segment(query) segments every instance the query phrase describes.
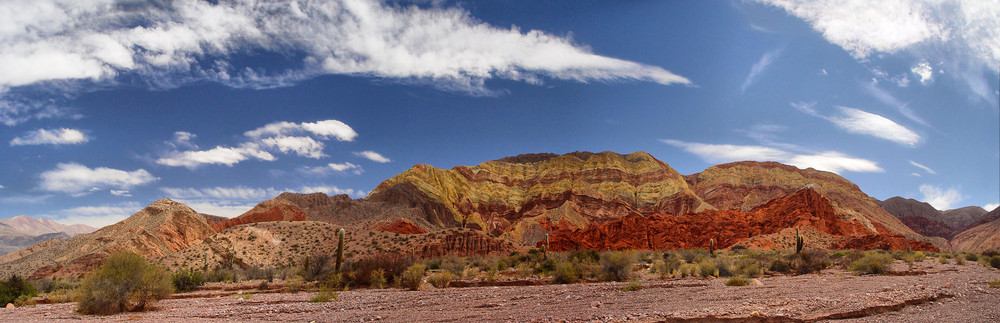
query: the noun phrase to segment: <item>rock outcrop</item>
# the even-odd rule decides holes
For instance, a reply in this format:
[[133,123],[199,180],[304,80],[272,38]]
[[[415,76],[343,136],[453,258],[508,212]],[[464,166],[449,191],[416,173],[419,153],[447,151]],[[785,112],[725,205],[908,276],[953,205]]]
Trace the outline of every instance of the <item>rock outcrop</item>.
[[[810,228],[820,236],[808,239],[807,243],[812,247],[828,248],[837,243],[848,240],[868,241],[861,238],[873,236],[875,240],[892,240],[887,232],[871,233],[863,223],[845,220],[838,216],[830,201],[811,188],[806,188],[784,197],[767,202],[748,211],[738,210],[711,210],[677,216],[656,214],[649,216],[633,215],[599,224],[593,224],[583,229],[571,229],[556,223],[544,223],[554,233],[550,238],[550,249],[557,250],[594,249],[598,250],[641,249],[657,250],[687,248],[708,248],[710,240],[714,239],[716,248],[726,248],[741,243],[745,246],[753,244],[743,242],[757,236],[772,235],[772,241],[767,248],[788,247],[787,237],[777,234],[788,228]],[[902,250],[906,249],[906,238],[898,237],[902,242]],[[938,250],[928,244],[930,250]]]
[[100,265],[106,255],[116,251],[125,250],[134,252],[146,258],[159,257],[200,244],[207,237],[215,233],[202,215],[182,204],[165,198],[155,202],[124,220],[91,233],[79,235],[37,248],[30,248],[31,252],[19,253],[15,256],[3,258],[4,263],[0,264],[0,273],[7,274],[14,273],[34,279],[62,277],[75,277]]
[[211,223],[212,229],[216,232],[220,232],[227,228],[237,225],[251,223],[279,221],[303,221],[307,220],[306,214],[297,206],[289,201],[284,199],[273,199],[260,203],[252,209],[237,217],[217,222]]
[[695,192],[707,202],[719,209],[737,209],[747,211],[757,206],[807,187],[811,188],[829,199],[837,215],[846,222],[855,221],[863,225],[870,233],[876,234],[881,227],[893,234],[900,234],[912,239],[919,239],[923,237],[912,230],[895,217],[878,206],[877,200],[869,196],[853,183],[834,173],[810,169],[801,169],[791,166],[773,162],[736,162],[711,167],[700,173],[689,175],[686,179]]

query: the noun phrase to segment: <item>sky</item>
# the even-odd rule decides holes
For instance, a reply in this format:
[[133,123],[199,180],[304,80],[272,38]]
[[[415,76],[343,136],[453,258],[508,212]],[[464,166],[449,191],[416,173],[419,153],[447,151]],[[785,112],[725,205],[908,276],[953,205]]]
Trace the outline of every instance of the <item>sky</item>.
[[769,160],[839,173],[876,199],[900,196],[925,201],[942,210],[966,206],[997,207],[1000,194],[1000,1],[807,1],[569,1],[498,0],[490,1],[280,1],[9,0],[0,2],[0,218],[24,215],[98,227],[118,222],[156,200],[170,197],[200,212],[233,217],[282,192],[319,192],[364,197],[383,181],[419,163],[447,169],[524,153],[588,151],[648,152],[683,174],[697,173],[715,164],[743,160]]

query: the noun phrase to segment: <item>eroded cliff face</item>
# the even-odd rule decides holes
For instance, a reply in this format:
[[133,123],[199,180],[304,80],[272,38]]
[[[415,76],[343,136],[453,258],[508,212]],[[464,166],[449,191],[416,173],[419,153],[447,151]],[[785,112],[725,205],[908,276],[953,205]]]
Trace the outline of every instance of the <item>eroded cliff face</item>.
[[423,209],[428,222],[444,227],[465,227],[484,231],[493,236],[501,236],[518,244],[533,245],[545,236],[540,226],[545,221],[556,221],[570,227],[576,228],[633,215],[670,214],[684,214],[714,208],[700,199],[688,186],[683,177],[666,164],[643,152],[625,155],[609,152],[598,153],[542,154],[521,155],[483,163],[472,167],[462,166],[444,170],[425,165],[418,165],[382,183],[369,195],[368,199],[409,204]]
[[[838,216],[829,200],[813,189],[807,188],[781,198],[772,200],[749,211],[737,210],[712,210],[678,216],[654,214],[650,216],[632,215],[599,224],[593,224],[583,229],[572,229],[556,223],[546,222],[542,225],[551,230],[550,248],[557,251],[580,249],[612,250],[631,249],[648,249],[653,250],[691,248],[708,248],[710,240],[714,239],[716,248],[727,248],[736,244],[767,249],[783,247],[788,247],[788,228],[808,228],[811,234],[806,243],[813,248],[827,248],[850,241],[849,248],[880,248],[885,241],[890,248],[905,250],[908,242],[917,250],[938,250],[929,244],[923,242],[909,241],[900,236],[883,231],[877,234],[869,231],[863,223],[845,220]],[[771,240],[765,243],[758,241],[750,242],[751,238],[761,239]]]
[[279,221],[303,221],[307,220],[306,214],[296,205],[284,199],[272,199],[259,204],[253,209],[237,217],[219,222],[212,223],[211,226],[215,232],[220,232],[230,227],[237,225],[251,223]]
[[864,226],[870,233],[876,234],[881,227],[894,234],[900,234],[912,239],[923,238],[898,219],[878,206],[877,200],[864,193],[856,185],[834,173],[809,169],[804,170],[791,166],[773,162],[736,162],[711,167],[700,173],[690,175],[685,178],[696,194],[707,202],[720,209],[738,209],[748,211],[762,204],[808,187],[828,198],[837,215],[843,220],[857,222]]

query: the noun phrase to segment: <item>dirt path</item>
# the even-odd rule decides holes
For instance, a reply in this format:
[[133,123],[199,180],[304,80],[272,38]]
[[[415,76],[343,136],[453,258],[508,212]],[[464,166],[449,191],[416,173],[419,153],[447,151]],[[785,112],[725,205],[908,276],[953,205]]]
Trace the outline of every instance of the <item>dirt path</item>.
[[[965,322],[1000,321],[1000,289],[987,287],[987,282],[1000,280],[1000,271],[975,264],[961,266],[939,264],[929,260],[917,266],[915,275],[899,276],[855,276],[840,270],[827,270],[819,274],[760,278],[761,286],[724,287],[725,279],[686,279],[667,281],[644,281],[640,291],[626,292],[618,290],[626,283],[597,283],[564,285],[453,288],[406,291],[395,289],[346,291],[339,293],[339,300],[328,303],[308,303],[314,293],[282,294],[256,294],[243,301],[235,295],[212,298],[172,299],[159,302],[155,311],[107,316],[82,316],[73,312],[76,303],[39,305],[0,311],[0,321],[127,320],[186,322],[211,321],[283,321],[352,322],[378,320],[396,322],[451,321],[627,321],[650,322],[662,321],[689,322],[725,321],[744,322],[819,321],[837,319],[860,322],[927,322],[958,321]],[[904,265],[896,263],[896,269],[905,269]]]

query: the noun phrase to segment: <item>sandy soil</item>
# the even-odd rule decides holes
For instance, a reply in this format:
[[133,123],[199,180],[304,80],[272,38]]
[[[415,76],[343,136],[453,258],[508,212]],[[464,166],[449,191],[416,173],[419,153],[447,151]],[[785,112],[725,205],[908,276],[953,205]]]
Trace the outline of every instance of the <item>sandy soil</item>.
[[[642,290],[629,292],[618,290],[627,283],[593,283],[565,285],[449,288],[406,291],[397,289],[340,291],[337,301],[326,303],[308,303],[314,293],[257,293],[243,299],[241,295],[161,300],[153,311],[105,316],[85,316],[74,313],[76,303],[52,304],[0,310],[0,321],[119,321],[130,320],[168,322],[232,321],[296,321],[337,322],[379,321],[400,322],[449,321],[465,322],[482,321],[566,321],[707,322],[711,321],[762,322],[846,320],[852,322],[971,322],[1000,321],[1000,288],[989,288],[986,282],[1000,280],[1000,271],[972,263],[962,266],[951,264],[943,265],[929,259],[905,275],[859,276],[837,269],[826,270],[816,275],[760,277],[758,285],[730,287],[724,285],[725,279],[689,279],[641,281]],[[905,271],[906,265],[897,262],[895,269]]]

